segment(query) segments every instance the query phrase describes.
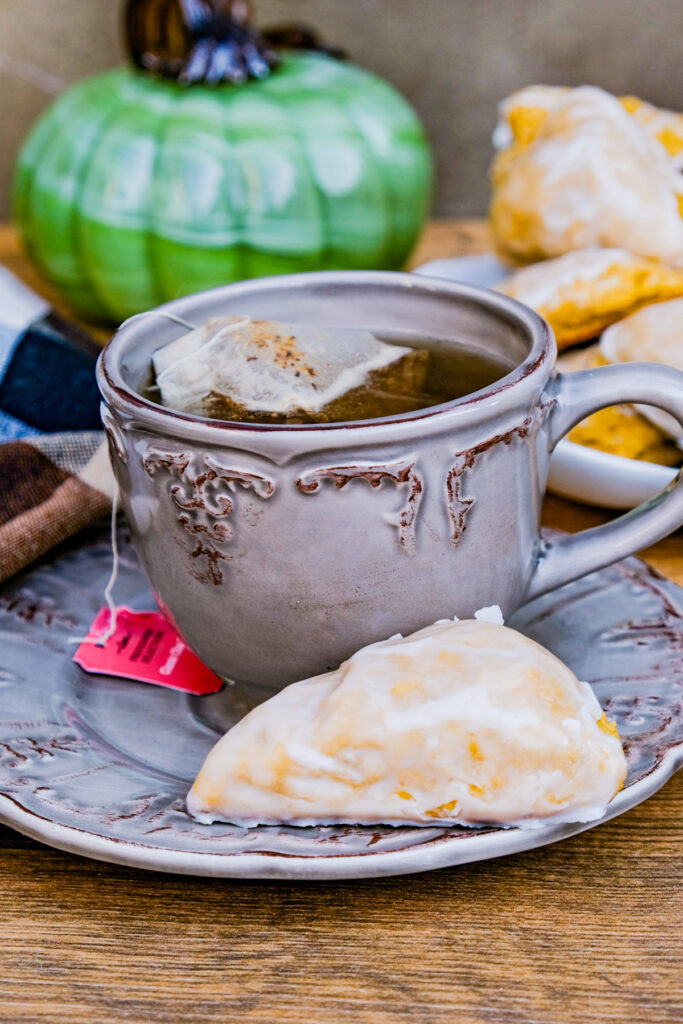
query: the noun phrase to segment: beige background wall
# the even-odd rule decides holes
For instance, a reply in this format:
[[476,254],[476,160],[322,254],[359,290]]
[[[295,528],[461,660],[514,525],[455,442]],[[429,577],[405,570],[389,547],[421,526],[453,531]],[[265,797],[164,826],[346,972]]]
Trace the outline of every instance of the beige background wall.
[[[354,59],[393,81],[420,111],[435,148],[439,170],[437,212],[446,215],[481,213],[486,207],[490,137],[497,101],[514,89],[534,81],[575,84],[590,82],[620,93],[637,93],[654,102],[683,109],[683,3],[679,0],[255,0],[260,23],[295,19],[313,23],[330,39],[345,47]],[[9,177],[19,142],[48,98],[39,87],[19,80],[6,58],[34,65],[47,75],[47,87],[71,81],[122,60],[119,26],[121,4],[116,0],[0,0],[0,218],[7,215]]]

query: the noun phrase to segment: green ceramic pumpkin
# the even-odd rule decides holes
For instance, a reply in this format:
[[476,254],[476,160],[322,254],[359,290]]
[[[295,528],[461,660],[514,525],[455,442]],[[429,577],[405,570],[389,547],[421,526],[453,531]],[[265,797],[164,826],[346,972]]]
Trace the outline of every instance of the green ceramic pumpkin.
[[408,256],[427,213],[432,165],[423,132],[414,111],[390,85],[358,67],[319,52],[285,52],[268,78],[235,84],[185,86],[132,68],[122,68],[87,79],[67,90],[37,122],[20,153],[14,185],[14,213],[30,257],[76,309],[91,319],[117,320],[190,292],[256,276],[333,268],[398,268]]

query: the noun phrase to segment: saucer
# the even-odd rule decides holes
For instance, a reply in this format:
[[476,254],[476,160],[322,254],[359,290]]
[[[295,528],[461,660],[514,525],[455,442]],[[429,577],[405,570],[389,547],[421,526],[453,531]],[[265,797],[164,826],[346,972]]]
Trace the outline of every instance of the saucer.
[[[185,813],[184,797],[204,757],[221,732],[245,713],[249,703],[236,687],[226,685],[219,694],[201,697],[108,676],[88,675],[73,662],[73,637],[84,635],[100,607],[112,560],[107,529],[90,530],[57,556],[0,589],[0,821],[53,847],[113,863],[162,871],[218,877],[325,879],[358,878],[416,872],[511,854],[561,840],[626,811],[657,791],[683,761],[683,590],[634,557],[566,586],[523,607],[509,623],[550,649],[592,686],[609,717],[616,719],[628,760],[627,783],[598,822],[527,829],[416,827],[262,827],[250,830],[222,824],[200,826]],[[121,564],[116,589],[116,602],[142,610],[155,606],[124,527],[120,530]]]

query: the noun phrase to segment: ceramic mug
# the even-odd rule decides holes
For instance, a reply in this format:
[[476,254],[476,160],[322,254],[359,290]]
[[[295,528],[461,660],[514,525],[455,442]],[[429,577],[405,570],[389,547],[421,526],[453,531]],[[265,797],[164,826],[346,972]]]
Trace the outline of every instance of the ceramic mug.
[[266,691],[335,667],[359,647],[399,632],[408,633],[440,618],[470,615],[479,607],[498,603],[506,616],[528,600],[660,539],[683,523],[683,487],[680,479],[637,510],[596,529],[544,542],[538,531],[551,450],[573,425],[594,410],[623,401],[656,405],[683,423],[683,374],[656,364],[626,364],[564,375],[555,373],[556,346],[549,326],[530,309],[491,291],[407,274],[376,272],[325,272],[247,281],[181,299],[160,307],[197,325],[210,316],[248,314],[254,317],[366,328],[385,339],[426,344],[460,341],[505,361],[511,370],[490,387],[443,405],[385,419],[324,425],[264,425],[216,421],[170,411],[140,397],[154,351],[184,331],[164,318],[144,318],[121,327],[98,361],[98,377],[113,465],[136,547],[160,605],[198,655],[219,674]]

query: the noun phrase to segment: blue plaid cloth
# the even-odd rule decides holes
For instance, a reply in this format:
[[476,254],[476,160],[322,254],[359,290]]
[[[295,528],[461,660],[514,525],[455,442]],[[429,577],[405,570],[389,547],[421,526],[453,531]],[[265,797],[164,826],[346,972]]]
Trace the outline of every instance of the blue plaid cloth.
[[42,433],[37,428],[29,425],[4,412],[0,411],[0,443],[10,441],[37,436]]
[[95,363],[100,348],[85,332],[55,314],[47,303],[15,278],[6,268],[0,267],[0,443],[30,437],[45,432],[101,429],[99,407],[100,401],[95,379]]
[[7,579],[50,551],[53,547],[110,511],[113,484],[99,412],[100,401],[95,378],[95,363],[100,348],[86,333],[55,314],[47,303],[0,266],[0,580]]

